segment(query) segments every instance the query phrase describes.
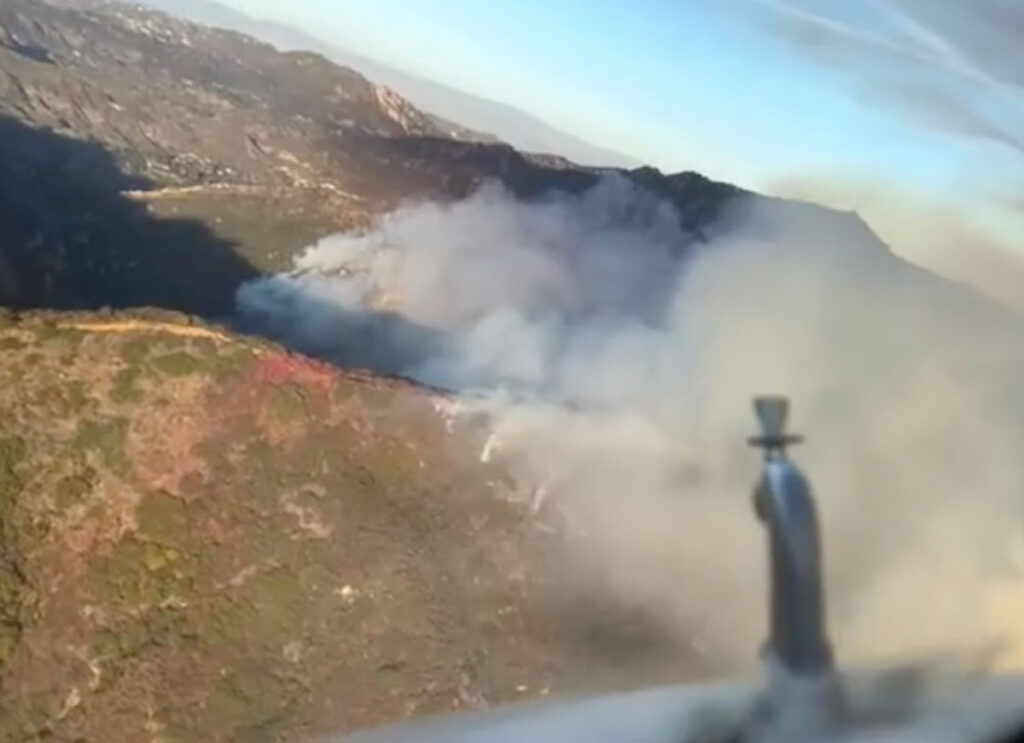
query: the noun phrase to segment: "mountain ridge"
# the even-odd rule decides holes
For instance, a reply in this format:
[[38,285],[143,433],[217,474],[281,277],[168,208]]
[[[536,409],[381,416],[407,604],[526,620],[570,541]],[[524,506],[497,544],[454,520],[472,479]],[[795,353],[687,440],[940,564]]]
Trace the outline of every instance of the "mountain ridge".
[[202,23],[230,28],[264,40],[283,50],[312,50],[342,65],[353,68],[375,81],[393,89],[422,109],[480,132],[488,132],[497,140],[504,141],[522,151],[562,156],[584,165],[632,168],[642,164],[638,159],[597,146],[562,131],[512,105],[479,97],[438,82],[418,77],[338,46],[292,26],[256,18],[214,0],[142,0],[144,4]]
[[[693,172],[665,174],[655,168],[587,168],[564,158],[524,153],[456,131],[360,75],[311,52],[285,52],[236,32],[208,28],[141,6],[101,0],[8,0],[0,9],[0,121],[6,133],[0,140],[0,170],[15,187],[0,195],[6,240],[0,260],[8,269],[0,283],[0,301],[19,307],[159,306],[217,318],[232,313],[235,289],[245,280],[291,268],[292,259],[323,236],[368,226],[375,218],[410,200],[458,200],[496,179],[521,198],[536,198],[551,190],[580,194],[609,176],[621,178],[672,205],[695,245],[722,228],[720,216],[742,211],[744,204],[801,214],[800,219],[865,237],[861,243],[889,251],[857,214],[753,193]],[[177,241],[186,223],[196,232],[186,245],[209,245],[191,258],[210,269],[186,275],[169,263],[146,269],[157,256],[120,255],[103,277],[87,280],[86,254],[72,245],[92,245],[94,265],[112,246],[104,225],[129,234],[141,224],[159,228],[156,242]],[[64,212],[47,205],[71,195]]]

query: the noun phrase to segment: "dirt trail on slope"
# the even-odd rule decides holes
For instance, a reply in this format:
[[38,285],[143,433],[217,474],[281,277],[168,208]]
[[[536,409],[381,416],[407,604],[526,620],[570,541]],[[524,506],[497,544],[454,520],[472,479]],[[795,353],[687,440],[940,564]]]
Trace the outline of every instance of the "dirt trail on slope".
[[[122,196],[131,200],[145,202],[179,198],[201,194],[234,195],[269,195],[281,191],[280,187],[225,183],[216,183],[177,187],[170,187],[147,190],[126,190],[121,192]],[[325,182],[303,186],[297,186],[300,190],[328,192],[334,196],[344,198],[353,202],[361,202],[365,199],[341,189],[333,183]]]
[[177,324],[168,322],[158,322],[139,320],[119,320],[110,322],[92,321],[83,321],[61,322],[57,324],[58,328],[77,330],[84,332],[99,333],[121,334],[147,332],[161,332],[181,337],[196,338],[203,338],[223,342],[236,342],[236,339],[226,332],[198,326]]

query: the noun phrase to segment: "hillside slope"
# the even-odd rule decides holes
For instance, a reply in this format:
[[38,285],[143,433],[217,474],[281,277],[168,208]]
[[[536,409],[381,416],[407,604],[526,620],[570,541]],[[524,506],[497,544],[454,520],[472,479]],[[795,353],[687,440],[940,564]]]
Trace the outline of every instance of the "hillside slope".
[[[657,628],[550,598],[538,559],[545,545],[502,471],[477,461],[477,436],[444,397],[409,384],[340,372],[264,344],[249,342],[176,315],[153,314],[4,316],[0,342],[0,740],[245,741],[301,740],[306,734],[531,696],[571,681],[575,689],[625,666],[641,677],[656,668],[678,677],[686,663],[657,643]],[[590,626],[605,639],[602,653],[572,645],[570,631]]]

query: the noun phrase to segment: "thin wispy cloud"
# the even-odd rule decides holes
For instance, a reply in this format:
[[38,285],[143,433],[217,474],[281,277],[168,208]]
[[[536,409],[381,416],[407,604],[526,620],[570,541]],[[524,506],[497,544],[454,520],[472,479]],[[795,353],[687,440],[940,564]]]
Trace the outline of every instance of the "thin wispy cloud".
[[894,22],[896,26],[902,30],[909,42],[916,45],[920,57],[966,75],[984,78],[970,61],[942,36],[907,12],[892,4],[883,0],[872,0],[871,5]]
[[857,99],[869,105],[887,106],[901,113],[911,122],[950,135],[979,139],[1000,144],[1024,154],[1024,130],[999,122],[996,118],[984,115],[978,106],[971,105],[953,90],[939,83],[930,84],[911,80],[889,81],[884,87],[864,87],[856,92]]
[[[1019,114],[1024,113],[1024,99],[1021,95],[1020,84],[1012,79],[1006,79],[996,70],[988,69],[984,59],[975,59],[953,39],[942,34],[892,2],[874,0],[874,5],[896,22],[907,34],[909,38],[931,52],[936,63],[989,89],[1007,103]],[[1024,52],[1018,51],[1018,42],[1001,39],[997,38],[997,47],[1006,47],[1012,54],[1015,50],[1020,60],[1024,63]],[[1001,16],[995,9],[1003,3],[991,2],[979,4],[975,11],[979,13],[991,12]],[[969,18],[967,28],[976,27],[977,21]]]
[[859,83],[858,99],[880,105],[885,100],[916,123],[942,132],[1002,144],[1024,154],[1024,49],[1013,29],[1024,29],[1024,9],[1015,9],[1003,0],[983,0],[966,7],[952,0],[874,0],[859,6],[857,22],[837,15],[834,4],[777,0],[746,0],[750,4],[770,12],[767,25],[815,62],[827,63]]
[[771,12],[776,30],[795,41],[802,42],[808,46],[846,44],[854,48],[873,49],[886,52],[912,60],[930,63],[934,60],[915,46],[834,18],[799,5],[781,0],[744,0],[749,4],[756,5]]
[[[754,13],[760,25],[785,42],[800,58],[834,74],[848,86],[850,97],[868,109],[893,113],[918,130],[955,138],[962,144],[1002,148],[1024,157],[1024,5],[1016,0],[976,0],[968,4],[957,0],[869,0],[852,5],[819,0],[742,0]],[[1014,157],[984,174],[992,189],[1008,195],[990,199],[988,203],[1005,214],[1021,215],[1009,205],[1018,202],[1020,160]]]

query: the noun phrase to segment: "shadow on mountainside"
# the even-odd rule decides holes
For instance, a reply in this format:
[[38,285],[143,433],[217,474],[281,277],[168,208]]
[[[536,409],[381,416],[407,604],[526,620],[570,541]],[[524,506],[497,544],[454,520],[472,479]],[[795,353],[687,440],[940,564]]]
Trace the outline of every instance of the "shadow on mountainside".
[[260,273],[235,251],[235,245],[218,237],[202,223],[194,220],[156,218],[145,204],[125,196],[124,191],[151,189],[153,183],[125,174],[109,151],[97,144],[30,127],[9,117],[0,116],[0,304],[15,308],[89,309],[152,306],[207,316],[223,316],[233,312],[235,289],[244,282],[257,277]]

